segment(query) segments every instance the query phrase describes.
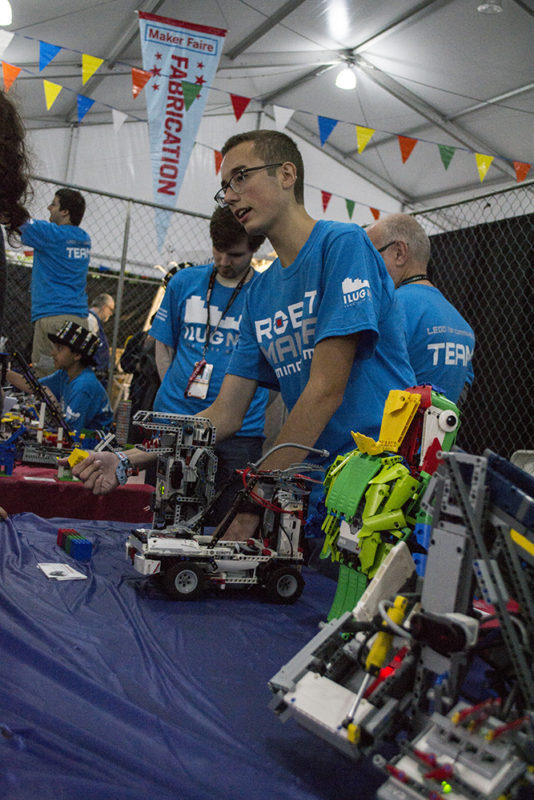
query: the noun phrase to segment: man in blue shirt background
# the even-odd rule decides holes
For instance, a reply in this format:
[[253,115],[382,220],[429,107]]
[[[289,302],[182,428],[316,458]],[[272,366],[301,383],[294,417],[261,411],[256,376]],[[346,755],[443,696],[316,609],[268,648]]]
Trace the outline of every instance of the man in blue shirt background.
[[457,404],[461,395],[465,396],[474,376],[471,361],[476,339],[473,330],[457,310],[431,282],[427,274],[427,267],[430,257],[430,240],[423,228],[410,214],[394,214],[388,216],[366,229],[367,234],[383,258],[387,269],[396,287],[396,297],[403,313],[409,358],[417,378],[417,384],[430,384]]
[[[210,219],[210,236],[212,241],[213,261],[208,264],[184,268],[171,278],[149,333],[156,339],[156,358],[161,384],[152,406],[155,411],[189,415],[197,414],[216,398],[239,335],[239,327],[246,296],[259,276],[250,265],[254,253],[264,242],[264,235],[249,236],[228,209],[217,208]],[[215,450],[218,460],[215,490],[225,489],[214,507],[209,522],[215,524],[223,517],[242,483],[234,471],[260,459],[264,440],[265,412],[268,395],[267,389],[257,389],[239,430],[225,440],[216,442]],[[197,378],[193,379],[194,368],[203,361],[204,366]]]
[[50,213],[49,221],[32,219],[21,226],[21,241],[34,249],[34,254],[31,285],[31,319],[34,324],[32,363],[35,374],[39,377],[49,374],[54,368],[51,345],[48,335],[57,332],[65,322],[70,321],[88,327],[88,305],[86,289],[86,282],[90,256],[91,241],[89,236],[80,226],[85,210],[85,200],[78,191],[62,187],[56,193],[48,209]]

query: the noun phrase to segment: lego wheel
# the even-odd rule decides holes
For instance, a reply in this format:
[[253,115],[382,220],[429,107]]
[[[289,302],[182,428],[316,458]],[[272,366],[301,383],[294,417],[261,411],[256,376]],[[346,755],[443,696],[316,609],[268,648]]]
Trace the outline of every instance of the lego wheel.
[[164,571],[161,579],[163,586],[167,594],[174,599],[185,600],[196,599],[202,594],[205,584],[204,574],[201,568],[195,564],[184,562],[174,564]]
[[296,569],[288,567],[280,567],[272,572],[267,578],[265,583],[264,590],[268,600],[282,604],[290,604],[296,601],[300,596],[304,587],[304,581],[301,575]]

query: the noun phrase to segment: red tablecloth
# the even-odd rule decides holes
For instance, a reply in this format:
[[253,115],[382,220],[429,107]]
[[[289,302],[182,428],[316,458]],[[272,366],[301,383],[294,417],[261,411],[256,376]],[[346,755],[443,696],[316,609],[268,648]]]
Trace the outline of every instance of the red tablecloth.
[[38,467],[16,466],[12,476],[0,476],[0,505],[10,514],[32,512],[46,518],[61,516],[79,519],[119,521],[138,523],[152,522],[152,512],[147,510],[155,487],[145,484],[127,484],[104,496],[95,496],[78,481],[61,481],[57,479],[57,470]]

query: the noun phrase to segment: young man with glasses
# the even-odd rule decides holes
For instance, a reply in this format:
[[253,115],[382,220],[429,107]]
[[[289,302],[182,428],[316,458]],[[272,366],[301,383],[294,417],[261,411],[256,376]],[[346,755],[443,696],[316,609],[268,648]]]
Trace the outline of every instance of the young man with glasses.
[[[249,235],[264,234],[269,238],[279,258],[255,281],[248,293],[240,328],[240,338],[230,360],[222,386],[215,401],[201,413],[215,424],[219,441],[238,431],[258,384],[279,389],[289,412],[275,444],[292,443],[329,450],[330,456],[322,461],[329,465],[337,455],[354,449],[351,429],[378,438],[384,403],[390,390],[414,385],[415,377],[408,358],[401,321],[396,308],[394,287],[382,260],[361,228],[353,224],[313,220],[304,208],[304,173],[301,155],[293,140],[278,131],[254,131],[229,138],[223,149],[222,186],[215,196],[218,204],[227,206]],[[98,494],[116,485],[110,466],[93,459],[74,470]],[[261,466],[265,469],[284,468],[305,458],[301,448],[286,447],[276,450]],[[242,539],[250,535],[251,520],[237,518],[226,538]]]
[[431,384],[456,403],[465,397],[474,377],[471,361],[476,339],[473,330],[462,316],[428,278],[427,267],[430,257],[430,240],[423,228],[413,217],[407,214],[394,214],[386,217],[366,229],[367,234],[383,258],[387,269],[396,287],[396,295],[403,314],[409,355],[418,384]]

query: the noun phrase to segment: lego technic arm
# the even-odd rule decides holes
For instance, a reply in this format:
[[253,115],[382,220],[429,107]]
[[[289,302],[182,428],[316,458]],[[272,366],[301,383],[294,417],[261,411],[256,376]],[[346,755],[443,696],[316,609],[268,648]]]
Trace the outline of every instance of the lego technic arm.
[[67,437],[72,435],[71,429],[58,409],[52,401],[43,387],[36,378],[32,370],[23,357],[18,351],[12,351],[12,358],[17,365],[21,374],[31,388],[32,393],[36,395],[45,405],[53,420],[57,426],[62,428]]

